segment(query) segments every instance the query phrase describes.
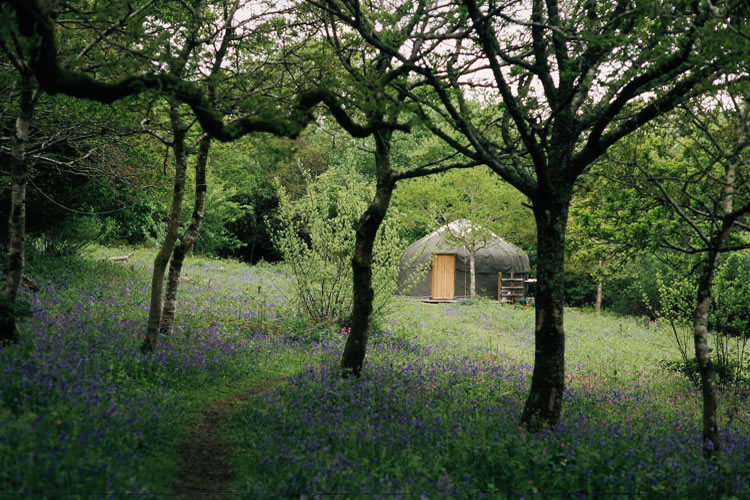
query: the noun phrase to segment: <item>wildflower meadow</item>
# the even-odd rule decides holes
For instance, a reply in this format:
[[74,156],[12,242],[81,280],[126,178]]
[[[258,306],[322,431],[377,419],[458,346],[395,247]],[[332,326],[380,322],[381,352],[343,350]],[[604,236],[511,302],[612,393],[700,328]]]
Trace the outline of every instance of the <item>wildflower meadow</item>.
[[216,492],[250,498],[288,496],[404,498],[570,496],[743,498],[750,496],[750,403],[742,389],[720,393],[721,455],[707,461],[702,454],[699,392],[685,376],[665,370],[662,363],[680,356],[659,324],[571,309],[567,314],[566,387],[562,420],[556,427],[533,433],[518,426],[532,371],[534,308],[503,306],[483,299],[451,304],[425,304],[396,297],[389,313],[371,337],[363,377],[342,379],[337,368],[348,330],[337,321],[312,325],[299,319],[287,301],[286,274],[282,265],[251,266],[224,260],[189,258],[179,291],[176,329],[149,355],[139,351],[148,310],[148,285],[152,252],[140,249],[124,264],[105,260],[117,251],[101,248],[76,258],[38,259],[28,269],[37,286],[23,291],[32,313],[22,324],[22,343],[0,350],[0,493],[30,496],[154,496],[174,493],[176,478],[184,465],[179,451],[192,436],[191,430],[211,403],[271,379],[265,392],[240,398],[217,433],[224,437],[231,480]]

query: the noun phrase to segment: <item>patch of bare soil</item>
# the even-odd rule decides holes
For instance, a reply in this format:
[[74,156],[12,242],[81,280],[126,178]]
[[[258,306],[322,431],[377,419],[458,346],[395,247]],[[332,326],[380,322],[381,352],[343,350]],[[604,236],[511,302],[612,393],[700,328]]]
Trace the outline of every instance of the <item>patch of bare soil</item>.
[[225,496],[224,489],[232,478],[227,464],[231,454],[231,445],[225,442],[222,430],[230,415],[232,408],[238,403],[274,388],[285,379],[281,377],[263,380],[212,403],[204,413],[191,432],[187,443],[180,451],[183,466],[177,475],[174,491],[181,498],[208,498]]

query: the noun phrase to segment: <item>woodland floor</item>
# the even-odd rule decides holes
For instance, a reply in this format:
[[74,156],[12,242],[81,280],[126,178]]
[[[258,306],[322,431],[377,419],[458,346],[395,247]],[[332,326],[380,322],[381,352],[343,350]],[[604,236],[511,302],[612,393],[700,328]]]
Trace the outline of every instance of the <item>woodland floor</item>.
[[232,478],[228,463],[231,456],[231,444],[225,441],[223,429],[235,405],[274,388],[284,381],[284,376],[258,381],[211,403],[198,418],[194,427],[190,430],[188,440],[180,450],[182,466],[176,477],[174,492],[179,498],[203,498],[222,497],[226,495],[224,490]]

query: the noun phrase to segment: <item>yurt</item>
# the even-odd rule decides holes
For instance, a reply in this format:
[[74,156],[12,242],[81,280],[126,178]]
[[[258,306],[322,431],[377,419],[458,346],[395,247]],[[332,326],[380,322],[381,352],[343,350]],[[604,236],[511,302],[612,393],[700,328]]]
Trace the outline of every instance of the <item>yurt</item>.
[[[469,254],[467,250],[450,239],[451,229],[455,235],[456,229],[467,225],[476,226],[468,221],[454,221],[438,229],[407,247],[401,260],[398,281],[398,290],[401,294],[438,300],[451,300],[457,298],[470,296],[470,273]],[[498,299],[498,273],[503,273],[503,281],[512,275],[521,282],[529,273],[529,260],[527,255],[517,247],[496,235],[491,234],[491,243],[476,252],[475,261],[476,295]]]

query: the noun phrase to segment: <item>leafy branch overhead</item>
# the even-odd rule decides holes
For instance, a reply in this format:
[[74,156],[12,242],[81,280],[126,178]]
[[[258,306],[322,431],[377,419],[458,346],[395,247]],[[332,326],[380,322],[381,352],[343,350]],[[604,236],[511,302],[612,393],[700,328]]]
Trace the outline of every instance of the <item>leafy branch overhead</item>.
[[21,35],[34,41],[29,54],[28,63],[42,89],[49,94],[61,94],[106,103],[110,103],[151,90],[167,94],[190,106],[205,132],[220,141],[232,141],[253,132],[266,132],[280,136],[297,137],[301,132],[315,117],[313,110],[316,105],[324,103],[345,129],[356,137],[366,137],[376,130],[385,128],[408,131],[410,126],[404,123],[372,123],[366,126],[360,125],[352,120],[331,91],[319,89],[302,93],[286,111],[274,100],[266,100],[253,115],[241,116],[225,121],[225,114],[217,108],[203,89],[192,82],[181,78],[170,72],[158,72],[150,71],[125,77],[113,82],[97,79],[84,72],[67,69],[59,64],[53,14],[49,3],[42,0],[31,2],[5,0],[15,8],[18,28]]

